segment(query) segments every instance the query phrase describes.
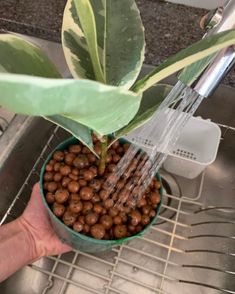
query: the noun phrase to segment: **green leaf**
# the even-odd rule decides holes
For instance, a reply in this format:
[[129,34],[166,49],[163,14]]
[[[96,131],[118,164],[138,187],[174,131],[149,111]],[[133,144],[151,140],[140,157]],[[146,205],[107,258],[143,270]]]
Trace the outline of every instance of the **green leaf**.
[[214,58],[216,54],[214,53],[202,59],[183,69],[181,73],[180,73],[178,77],[180,81],[182,81],[184,84],[189,86],[193,84],[193,82],[197,80],[201,74],[207,67],[213,59]]
[[192,45],[187,48],[182,50],[178,53],[167,60],[160,65],[148,75],[136,83],[133,88],[134,92],[140,93],[144,91],[163,79],[172,74],[187,66],[192,64],[197,61],[202,59],[224,48],[235,44],[235,30],[229,30],[209,37],[207,37]]
[[89,53],[93,67],[96,78],[97,81],[104,82],[104,78],[100,63],[98,51],[97,36],[95,18],[91,4],[89,0],[80,0],[78,1],[73,1],[75,10],[76,10],[76,14],[79,15],[80,25],[81,23],[81,29],[83,32],[86,40]]
[[[111,85],[122,86],[128,89],[135,81],[143,64],[145,43],[144,38],[144,30],[138,9],[134,0],[117,1],[115,0],[87,0],[92,8],[95,19],[96,25],[97,40],[99,57],[106,83]],[[68,0],[64,15],[62,31],[62,42],[65,55],[68,65],[74,77],[81,78],[96,79],[94,72],[94,68],[91,61],[90,46],[84,29],[83,22],[85,15],[81,10],[76,8],[78,0]]]
[[42,50],[33,44],[15,35],[11,34],[0,34],[0,72],[30,75],[44,77],[57,78],[62,77],[58,71],[55,66],[50,60],[43,52]]
[[50,121],[56,124],[72,134],[75,137],[85,145],[97,156],[93,148],[92,134],[91,130],[87,127],[79,123],[72,120],[61,115],[54,115],[52,116],[44,117],[45,119]]
[[50,79],[11,74],[0,74],[0,104],[10,109],[15,112],[31,115],[49,116],[57,114],[63,115],[76,121],[92,129],[101,135],[109,134],[125,126],[134,116],[138,111],[141,99],[141,95],[137,95],[134,93],[117,87],[109,86],[96,82],[88,80],[60,79]]
[[143,93],[143,95],[140,107],[137,113],[133,119],[131,120],[129,124],[116,132],[115,133],[115,138],[119,138],[125,135],[144,124],[145,123],[150,119],[161,103],[171,90],[173,86],[162,84],[158,84],[149,89]]

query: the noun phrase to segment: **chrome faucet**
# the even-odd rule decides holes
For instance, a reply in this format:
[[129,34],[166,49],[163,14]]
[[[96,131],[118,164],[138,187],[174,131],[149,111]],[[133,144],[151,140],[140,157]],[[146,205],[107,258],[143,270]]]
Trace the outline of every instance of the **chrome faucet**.
[[[229,71],[235,63],[235,46],[231,46],[222,50],[215,56],[213,60],[200,76],[196,82],[193,87],[195,91],[199,93],[202,97],[208,97],[216,89],[220,82],[223,78]],[[235,0],[230,0],[226,2],[225,7],[219,7],[212,16],[211,18],[207,19],[206,27],[207,31],[206,36],[212,35],[223,31],[235,28]]]

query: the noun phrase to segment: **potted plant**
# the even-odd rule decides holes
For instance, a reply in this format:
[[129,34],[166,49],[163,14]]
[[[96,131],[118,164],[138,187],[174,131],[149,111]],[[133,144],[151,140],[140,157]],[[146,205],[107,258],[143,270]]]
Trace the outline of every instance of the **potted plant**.
[[[181,51],[164,62],[143,78],[136,81],[143,64],[145,47],[144,30],[138,9],[134,0],[117,1],[85,0],[68,0],[64,13],[62,31],[62,45],[68,66],[74,79],[63,79],[55,66],[39,48],[15,34],[0,34],[0,104],[18,113],[42,116],[70,132],[74,137],[63,143],[52,153],[45,163],[41,175],[42,194],[47,191],[47,202],[52,203],[54,214],[43,197],[53,224],[59,236],[80,250],[93,252],[103,250],[135,237],[137,232],[141,235],[154,220],[159,209],[159,196],[153,207],[155,211],[146,221],[145,226],[142,218],[144,214],[142,205],[135,209],[135,216],[131,210],[126,213],[127,221],[113,219],[117,215],[111,206],[105,210],[112,209],[110,226],[110,218],[97,215],[104,207],[94,209],[95,199],[98,195],[98,204],[104,205],[105,198],[95,185],[101,184],[94,181],[91,188],[91,180],[97,179],[101,181],[111,169],[110,160],[114,166],[125,152],[125,142],[116,140],[149,120],[160,103],[171,89],[170,85],[158,84],[166,77],[186,67],[181,74],[181,80],[190,86],[216,52],[235,43],[235,31],[231,30],[204,39]],[[151,192],[160,193],[158,180],[154,180],[144,201],[151,204]],[[83,212],[88,200],[93,200],[91,208]],[[68,228],[56,217],[55,213],[72,228]],[[124,229],[122,223],[127,223],[129,227]],[[57,182],[53,185],[48,188],[49,182]],[[70,179],[63,183],[64,176]],[[65,204],[71,206],[65,211]],[[104,231],[99,225],[106,226]],[[135,224],[134,216],[138,218]],[[84,226],[89,223],[91,227]],[[112,139],[107,135],[112,134]]]

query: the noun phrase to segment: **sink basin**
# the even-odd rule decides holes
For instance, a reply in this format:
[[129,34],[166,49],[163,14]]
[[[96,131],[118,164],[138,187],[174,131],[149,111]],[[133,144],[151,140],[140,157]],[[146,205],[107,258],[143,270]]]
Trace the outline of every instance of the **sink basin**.
[[[144,236],[110,251],[100,254],[88,254],[76,251],[59,256],[53,256],[44,258],[31,265],[26,266],[0,285],[0,293],[9,294],[64,293],[74,294],[103,293],[140,294],[163,293],[167,294],[174,293],[186,294],[191,293],[213,294],[218,293],[235,293],[235,156],[235,118],[234,114],[235,104],[235,90],[229,87],[221,86],[212,97],[203,102],[197,114],[205,118],[210,118],[220,126],[223,134],[216,161],[210,166],[197,179],[190,180],[161,171],[165,190],[161,214],[156,225]],[[0,184],[1,188],[0,219],[1,224],[11,221],[21,214],[29,198],[32,186],[39,178],[39,171],[46,156],[58,143],[70,135],[42,118],[29,118],[21,116],[16,116],[7,130],[0,138]],[[43,40],[43,47],[54,57],[56,51],[61,56],[60,46]],[[62,60],[58,57],[56,63],[60,62],[60,70],[66,75],[67,71]],[[143,71],[148,71],[151,67],[144,67]],[[167,81],[173,82],[171,78]]]

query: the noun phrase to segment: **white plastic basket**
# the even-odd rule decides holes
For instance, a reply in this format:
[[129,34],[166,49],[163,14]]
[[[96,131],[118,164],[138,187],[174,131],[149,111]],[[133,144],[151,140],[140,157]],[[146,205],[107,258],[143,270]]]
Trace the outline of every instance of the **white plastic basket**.
[[179,175],[186,178],[192,179],[196,177],[209,165],[215,161],[221,136],[221,132],[220,128],[216,124],[204,119],[192,117],[184,128],[174,148],[173,152],[170,153],[167,158],[163,165],[166,171],[170,172],[174,174]]

